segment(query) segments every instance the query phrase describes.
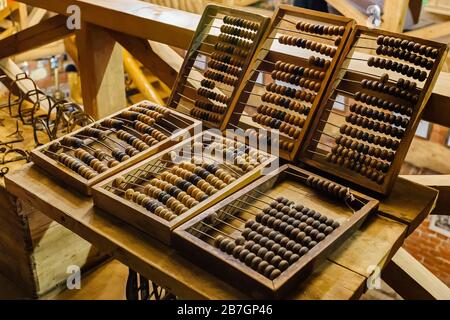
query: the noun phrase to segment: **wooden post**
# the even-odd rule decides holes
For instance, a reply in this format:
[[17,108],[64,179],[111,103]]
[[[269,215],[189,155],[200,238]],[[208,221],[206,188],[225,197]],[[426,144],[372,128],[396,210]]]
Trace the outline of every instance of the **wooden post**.
[[396,32],[402,32],[404,27],[405,20],[408,8],[409,8],[409,0],[384,0],[383,16],[383,20],[381,28],[389,31]]
[[84,22],[82,22],[81,29],[76,31],[76,40],[78,51],[78,61],[82,87],[82,94],[85,111],[90,115],[97,119],[104,117],[126,107],[124,72],[122,54],[122,49],[110,35],[101,27]]

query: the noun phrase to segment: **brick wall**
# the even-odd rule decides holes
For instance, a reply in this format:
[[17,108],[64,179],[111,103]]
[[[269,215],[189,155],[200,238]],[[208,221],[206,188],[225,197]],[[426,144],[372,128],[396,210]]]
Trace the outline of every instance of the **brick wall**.
[[406,240],[403,247],[420,262],[447,285],[450,287],[450,238],[446,236],[429,229],[430,218],[427,218]]

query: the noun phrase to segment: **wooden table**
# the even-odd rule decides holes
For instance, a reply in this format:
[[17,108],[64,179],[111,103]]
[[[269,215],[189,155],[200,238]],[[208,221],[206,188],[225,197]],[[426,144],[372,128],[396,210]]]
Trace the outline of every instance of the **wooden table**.
[[[111,215],[93,207],[92,199],[76,193],[52,179],[33,164],[28,164],[21,169],[7,175],[6,180],[7,190],[18,197],[31,201],[33,205],[53,219],[79,235],[100,249],[149,279],[166,288],[180,298],[189,299],[240,299],[248,297],[185,258],[176,251]],[[333,254],[288,297],[292,299],[347,299],[358,298],[366,289],[366,280],[377,266],[382,269],[390,260],[409,233],[413,231],[432,209],[438,194],[436,190],[413,183],[403,179],[398,179],[391,196],[383,200],[380,207],[380,213],[369,218],[362,228],[344,243],[340,249]]]

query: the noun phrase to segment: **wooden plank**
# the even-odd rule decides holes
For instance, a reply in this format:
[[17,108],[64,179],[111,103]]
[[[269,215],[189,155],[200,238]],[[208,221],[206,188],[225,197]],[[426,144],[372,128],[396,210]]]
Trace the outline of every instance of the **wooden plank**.
[[408,226],[407,235],[414,231],[417,227],[426,217],[430,213],[434,207],[438,196],[438,191],[434,189],[412,182],[402,178],[398,178],[389,197],[380,200],[380,205],[379,210],[380,214],[392,219],[403,223]]
[[406,32],[407,35],[426,39],[433,40],[448,36],[450,35],[450,21],[446,21],[444,22],[438,23],[418,29]]
[[136,0],[118,0],[114,1],[104,0],[23,0],[22,2],[35,7],[40,7],[59,14],[68,15],[66,11],[69,5],[76,5],[81,9],[83,21],[113,30],[146,39],[152,40],[181,48],[187,48],[191,38],[201,16],[195,14],[156,5]]
[[83,22],[81,29],[76,31],[76,40],[78,51],[79,72],[81,78],[83,102],[86,113],[92,116],[96,119],[102,118],[120,110],[126,106],[123,60],[121,48],[105,29],[98,26]]
[[58,15],[44,21],[37,25],[26,29],[4,39],[0,41],[0,59],[21,53],[50,43],[58,40],[70,35],[73,31],[66,28],[66,17]]
[[167,86],[172,87],[175,81],[178,71],[168,64],[158,55],[153,50],[148,40],[130,36],[116,31],[109,31],[116,41],[122,45],[127,50],[138,60],[156,76],[166,84]]
[[47,10],[39,8],[32,8],[32,9],[28,16],[28,27],[31,27],[41,22],[41,21],[47,13]]
[[389,31],[396,32],[402,32],[404,27],[406,15],[409,7],[409,0],[384,0],[382,23],[381,28]]
[[[93,207],[90,199],[71,192],[48,177],[31,164],[26,166],[22,170],[11,173],[7,177],[7,189],[21,198],[28,199],[49,216],[86,239],[105,252],[109,252],[116,258],[157,283],[166,287],[179,297],[184,298],[237,299],[246,297],[228,284],[219,280],[207,271],[200,268],[188,259],[182,258],[180,254],[125,223]],[[300,283],[298,289],[289,296],[293,299],[314,299],[318,298],[335,299],[343,299],[356,298],[362,293],[366,278],[349,269],[327,261],[304,281]],[[367,254],[365,249],[360,255]],[[377,251],[376,247],[370,249]],[[358,256],[356,251],[353,256]]]
[[[352,270],[368,278],[372,272],[374,267],[378,267],[382,270],[402,244],[406,234],[407,228],[405,224],[375,215],[368,218],[362,227],[357,231],[340,247],[331,255],[329,259],[336,263]],[[377,250],[366,250],[369,248],[377,248]],[[365,251],[364,255],[359,253]]]
[[358,24],[362,25],[366,25],[367,17],[367,16],[359,11],[351,1],[347,0],[327,0],[325,1],[335,9],[340,12],[343,16],[354,19]]
[[443,282],[427,269],[403,248],[400,248],[386,268],[382,275],[383,280],[387,282],[394,290],[404,298],[410,300],[414,299],[415,300],[450,300],[450,289]]
[[439,195],[434,210],[430,213],[438,215],[450,215],[449,202],[450,204],[450,175],[403,175],[402,177],[408,180],[427,186],[429,186],[439,191]]

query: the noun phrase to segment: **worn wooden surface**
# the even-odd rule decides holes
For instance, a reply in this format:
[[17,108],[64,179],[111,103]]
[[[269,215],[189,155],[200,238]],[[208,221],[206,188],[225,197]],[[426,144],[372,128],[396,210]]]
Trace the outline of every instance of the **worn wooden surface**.
[[[11,173],[6,179],[7,189],[16,196],[32,201],[34,205],[55,220],[130,267],[168,289],[181,298],[235,299],[248,297],[183,257],[178,253],[127,224],[100,210],[93,207],[91,199],[72,192],[47,176],[35,166],[31,164],[24,166],[21,170]],[[412,192],[423,194],[425,199],[414,204],[416,215],[420,215],[429,210],[428,204],[435,200],[437,193],[431,189],[399,179],[399,183],[407,185],[396,192],[402,193],[399,198],[388,203],[387,208],[398,208],[390,213],[397,221],[386,217],[374,216],[338,250],[293,291],[289,298],[296,299],[347,299],[360,297],[364,290],[366,281],[371,269],[376,266],[383,268],[402,243],[409,227],[406,221],[401,219],[404,208]],[[412,216],[409,220],[416,220]]]

